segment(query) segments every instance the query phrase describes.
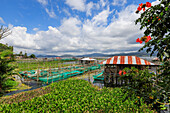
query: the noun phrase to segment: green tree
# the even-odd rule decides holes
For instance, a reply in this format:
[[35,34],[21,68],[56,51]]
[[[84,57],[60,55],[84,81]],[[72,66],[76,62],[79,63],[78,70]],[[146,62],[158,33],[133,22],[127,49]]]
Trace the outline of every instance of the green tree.
[[[144,33],[144,37],[143,37],[139,40],[138,38],[137,42],[144,41],[146,41],[145,45],[138,51],[140,51],[144,49],[145,47],[147,53],[149,52],[151,57],[154,53],[156,53],[158,58],[159,58],[162,63],[161,67],[160,65],[160,70],[158,70],[162,73],[158,75],[156,79],[158,87],[160,93],[162,97],[162,102],[167,101],[167,97],[169,97],[170,91],[170,56],[169,58],[170,50],[170,4],[169,0],[159,0],[160,2],[158,5],[152,6],[142,13],[140,17],[136,20],[136,24],[139,23],[140,23],[141,26],[140,29],[145,29]],[[147,7],[148,4],[147,3],[145,4],[140,4],[140,5],[137,10],[136,13],[139,13],[141,9]],[[151,40],[147,41],[146,40],[149,35],[151,36]]]
[[27,53],[25,53],[24,56],[24,58],[28,58]]
[[23,56],[22,51],[20,51],[19,56]]
[[[8,85],[7,82],[9,82],[9,80],[12,74],[13,74],[14,66],[10,63],[14,61],[13,57],[12,59],[13,53],[10,48],[5,45],[1,44],[0,43],[1,48],[3,48],[1,52],[0,50],[0,97],[5,91],[5,90],[9,88],[10,87],[12,87]],[[10,34],[11,33],[9,29],[7,28],[3,28],[5,27],[1,26],[0,31],[0,39],[4,38]]]
[[141,29],[145,28],[144,35],[146,36],[151,35],[152,39],[143,46],[140,50],[143,50],[143,48],[147,48],[147,52],[151,52],[150,56],[151,55],[155,53],[153,52],[157,52],[157,58],[158,56],[161,61],[167,61],[168,58],[169,60],[170,46],[170,4],[169,0],[161,0],[160,4],[153,6],[152,6],[145,11],[141,14],[141,17],[136,20],[136,24],[139,23],[141,24],[140,30]]
[[33,54],[32,54],[28,57],[32,58],[36,58],[37,57]]

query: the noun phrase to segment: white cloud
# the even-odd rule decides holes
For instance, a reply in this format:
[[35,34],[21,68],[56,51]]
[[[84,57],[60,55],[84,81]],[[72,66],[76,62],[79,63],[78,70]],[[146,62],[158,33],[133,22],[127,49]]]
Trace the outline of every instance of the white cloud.
[[153,5],[151,6],[157,5],[162,1],[157,0],[151,3]]
[[69,36],[76,36],[80,35],[81,30],[80,32],[81,29],[80,28],[81,21],[76,18],[70,18],[68,19],[64,19],[62,24],[59,29],[60,29],[60,31],[64,34],[68,35]]
[[64,12],[69,16],[71,16],[70,12],[66,9],[63,9]]
[[75,9],[81,11],[85,11],[85,4],[86,0],[66,0],[66,2],[65,3],[70,6],[73,10]]
[[33,31],[38,31],[40,29],[38,28],[33,28]]
[[19,27],[14,27],[10,30],[12,30],[12,34],[10,34],[10,35],[3,39],[3,41],[6,41],[9,45],[13,45],[18,47],[33,48],[38,48],[38,45],[37,47],[35,41],[34,43],[35,37],[36,36],[27,33],[27,31],[26,33],[27,29],[26,27],[22,27],[18,26]]
[[0,19],[0,23],[5,24],[5,22],[1,16]]
[[104,10],[97,15],[92,18],[92,20],[93,24],[98,25],[107,25],[107,19],[109,15],[110,14],[114,11],[110,11],[110,9],[108,6],[107,10]]
[[108,2],[104,0],[100,0],[100,3],[102,7],[105,7],[106,6],[106,2]]
[[46,7],[45,10],[47,13],[51,18],[55,18],[56,16],[56,15],[53,9],[52,8],[50,12]]
[[113,1],[112,5],[117,6],[115,5],[120,6],[124,6],[127,2],[127,0],[113,0]]
[[91,16],[92,14],[91,13],[92,7],[93,9],[94,3],[93,2],[89,2],[86,7],[86,14],[87,16]]
[[96,15],[91,19],[87,19],[82,21],[78,18],[72,17],[66,19],[66,18],[62,20],[61,26],[55,27],[49,26],[47,31],[38,31],[34,34],[27,33],[27,28],[18,26],[12,28],[12,34],[2,40],[3,43],[7,43],[14,46],[14,51],[20,53],[18,52],[22,50],[26,50],[29,55],[29,53],[42,54],[53,54],[57,55],[68,54],[77,55],[81,54],[100,53],[110,54],[124,52],[133,52],[137,50],[144,45],[136,43],[136,39],[143,36],[143,31],[139,29],[139,25],[135,25],[134,21],[140,16],[135,13],[137,6],[133,5],[130,5],[116,14],[117,18],[113,18],[109,24],[108,21],[108,16],[113,15],[109,8],[105,9]]
[[48,4],[48,0],[37,0],[40,4],[44,5],[44,6]]

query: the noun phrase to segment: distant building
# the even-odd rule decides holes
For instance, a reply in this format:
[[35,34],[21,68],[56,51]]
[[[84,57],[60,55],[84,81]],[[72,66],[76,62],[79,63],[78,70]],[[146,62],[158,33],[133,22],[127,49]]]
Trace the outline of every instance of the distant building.
[[85,57],[87,58],[82,58],[80,61],[81,64],[87,64],[96,63],[97,60],[89,57]]

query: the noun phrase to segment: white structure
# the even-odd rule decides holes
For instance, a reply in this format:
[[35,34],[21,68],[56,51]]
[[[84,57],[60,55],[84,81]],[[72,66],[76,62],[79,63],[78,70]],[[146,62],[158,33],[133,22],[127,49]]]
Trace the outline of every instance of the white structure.
[[91,63],[96,63],[94,62],[98,60],[88,57],[85,58],[82,58],[80,61],[80,63],[88,64]]

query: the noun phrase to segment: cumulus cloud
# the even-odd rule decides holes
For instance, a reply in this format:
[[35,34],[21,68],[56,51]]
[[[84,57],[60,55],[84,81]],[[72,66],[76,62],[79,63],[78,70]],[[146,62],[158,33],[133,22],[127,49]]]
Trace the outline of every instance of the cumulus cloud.
[[67,54],[77,55],[81,54],[100,53],[110,54],[124,52],[132,52],[136,51],[144,45],[135,43],[137,38],[143,36],[143,31],[139,30],[139,25],[135,25],[134,21],[140,16],[134,13],[138,5],[128,5],[125,9],[120,11],[116,13],[117,18],[111,18],[112,21],[108,23],[109,16],[113,14],[109,7],[108,7],[97,14],[90,19],[84,19],[83,21],[78,18],[74,17],[64,18],[61,23],[60,27],[55,27],[49,26],[47,31],[38,31],[34,34],[27,33],[27,28],[18,26],[12,28],[12,34],[6,38],[2,40],[3,43],[7,43],[14,46],[15,53],[23,49],[24,49],[28,52],[26,53],[47,54],[54,54],[58,55]]
[[48,4],[48,0],[37,0],[40,4],[44,5],[44,6]]
[[85,11],[85,2],[87,1],[83,0],[66,0],[66,2],[65,3],[70,6],[73,10],[75,9],[81,11]]
[[81,29],[80,28],[81,21],[76,18],[72,18],[72,17],[68,19],[64,19],[61,26],[59,27],[61,28],[59,28],[62,33],[67,35],[70,36],[76,36],[80,35],[81,30],[80,32]]
[[0,23],[5,24],[5,22],[1,16],[0,19]]
[[92,20],[93,24],[98,25],[107,25],[107,19],[109,15],[110,14],[114,11],[110,11],[110,9],[108,6],[107,10],[104,10],[97,15],[92,18]]
[[113,1],[112,5],[117,6],[115,5],[120,6],[124,6],[127,2],[127,0],[113,0]]
[[19,27],[13,27],[12,30],[12,34],[11,34],[2,40],[4,41],[10,45],[13,45],[18,47],[31,48],[29,49],[34,48],[36,49],[40,48],[36,45],[35,40],[36,37],[33,35],[29,34],[25,31],[27,31],[27,28],[26,27],[22,27],[18,26]]

